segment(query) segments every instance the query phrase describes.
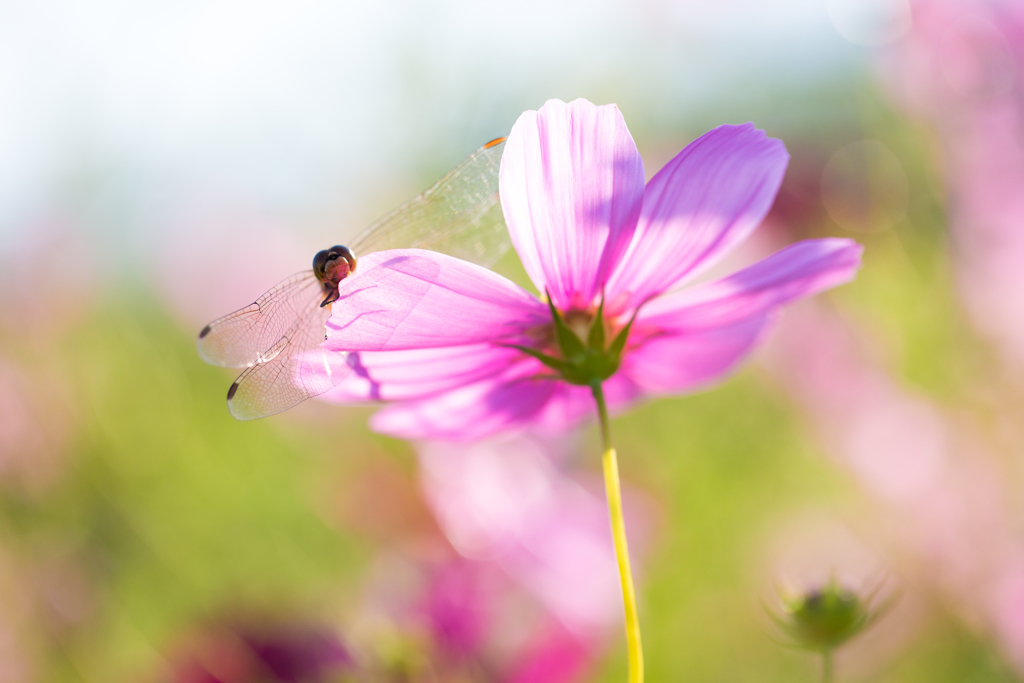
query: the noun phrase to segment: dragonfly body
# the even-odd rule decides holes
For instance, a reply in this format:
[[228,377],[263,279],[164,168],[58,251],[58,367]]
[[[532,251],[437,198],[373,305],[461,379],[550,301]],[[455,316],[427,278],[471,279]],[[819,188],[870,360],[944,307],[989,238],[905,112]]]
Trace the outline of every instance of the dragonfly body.
[[312,270],[301,272],[277,284],[252,304],[207,324],[198,335],[197,349],[202,360],[217,366],[245,368],[227,392],[228,409],[236,419],[249,420],[281,412],[312,396],[319,395],[338,385],[351,371],[346,354],[320,349],[332,305],[339,297],[338,283],[356,273],[356,255],[397,248],[419,248],[436,250],[483,265],[491,265],[511,246],[498,199],[498,175],[504,137],[485,144],[424,192],[367,228],[351,242],[352,248],[338,244],[315,254]]
[[339,295],[338,288],[340,282],[355,271],[357,263],[355,256],[348,247],[341,245],[336,245],[328,249],[318,252],[314,257],[312,270],[324,289],[325,299],[320,303],[321,307],[327,306],[337,300]]

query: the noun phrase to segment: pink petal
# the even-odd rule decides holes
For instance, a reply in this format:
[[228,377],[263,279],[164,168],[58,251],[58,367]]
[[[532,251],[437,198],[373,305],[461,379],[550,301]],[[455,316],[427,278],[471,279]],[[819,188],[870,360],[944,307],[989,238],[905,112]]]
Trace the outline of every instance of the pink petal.
[[613,414],[620,413],[633,406],[643,397],[644,391],[628,373],[619,372],[606,380],[603,387],[609,411]]
[[500,197],[509,233],[523,264],[539,291],[548,290],[555,304],[563,309],[589,307],[615,268],[634,232],[642,201],[644,177],[643,164],[628,130],[616,105],[597,106],[579,98],[569,104],[550,99],[540,110],[523,112],[510,133],[503,154],[500,173]]
[[502,375],[425,399],[397,403],[377,412],[369,421],[374,430],[399,438],[415,440],[469,441],[524,426],[550,399],[558,383],[554,380],[536,378],[543,366],[533,359],[525,359]]
[[428,588],[416,610],[427,618],[438,645],[444,650],[446,655],[464,656],[482,650],[493,616],[493,607],[490,603],[495,599],[495,587],[483,568],[470,562],[450,562],[436,568],[430,579]]
[[512,674],[507,678],[507,683],[571,683],[582,679],[589,666],[601,651],[599,641],[582,640],[576,635],[569,632],[557,622],[552,622],[549,628],[536,633],[528,652],[516,660]]
[[608,285],[609,302],[612,312],[630,310],[649,297],[666,291],[712,266],[756,228],[769,210],[781,183],[789,157],[781,141],[770,138],[751,124],[720,126],[691,143],[653,177],[646,187],[640,219],[629,249]]
[[653,338],[627,354],[617,375],[625,375],[646,393],[660,395],[690,392],[704,387],[720,380],[737,366],[754,348],[773,318],[770,314],[762,314],[737,324],[680,334],[670,334]]
[[354,376],[320,397],[327,401],[343,403],[384,400],[406,400],[422,398],[477,382],[505,372],[515,363],[525,360],[522,353],[514,349],[488,344],[479,344],[468,346],[377,352],[362,352],[350,354],[349,363],[354,371]]
[[[530,428],[540,433],[553,434],[566,431],[596,417],[596,407],[590,389],[561,381],[536,379],[538,375],[549,373],[534,359],[521,359],[517,364],[504,367],[502,374],[450,390],[443,388],[418,394],[412,393],[419,387],[383,384],[380,391],[386,399],[407,391],[412,399],[384,408],[371,418],[372,429],[400,438],[418,440],[467,441],[484,438],[503,432]],[[632,377],[620,372],[605,382],[605,391],[610,411],[618,412],[632,405],[642,396],[643,390]],[[443,379],[429,388],[443,387]],[[344,395],[338,402],[346,402]]]
[[805,297],[852,280],[859,269],[863,248],[852,240],[837,238],[803,240],[787,247],[765,259],[726,278],[661,296],[647,304],[636,319],[638,328],[656,327],[662,330],[681,332],[727,325],[760,315],[793,300]]
[[533,425],[538,431],[554,432],[565,431],[573,428],[589,418],[596,417],[596,405],[591,390],[587,387],[573,385],[565,382],[559,382],[552,393],[551,397],[542,410],[538,411],[531,419]]
[[[377,387],[365,377],[351,371],[348,376],[340,383],[328,391],[316,396],[317,399],[336,404],[352,405],[375,402],[378,391]],[[348,359],[351,363],[357,359],[358,354],[350,354]]]
[[[326,387],[333,387],[345,381],[352,371],[351,366],[345,354],[341,354],[315,347],[293,357],[287,368],[291,373],[291,379],[290,384],[298,389],[305,390],[311,395],[317,395]],[[277,386],[284,386],[282,372],[272,382]]]
[[412,249],[377,252],[360,259],[357,274],[342,281],[339,288],[340,297],[333,305],[333,313],[327,324],[327,340],[323,345],[326,349],[348,351],[384,351],[455,346],[516,338],[529,328],[548,323],[549,315],[545,306],[534,297],[503,277],[481,267],[440,253]]
[[[476,347],[358,354],[365,362],[365,370],[356,365],[354,376],[320,398],[339,403],[349,403],[371,400],[404,400],[379,412],[370,421],[374,429],[400,438],[464,441],[488,437],[501,432],[529,427],[541,432],[553,433],[564,432],[596,417],[596,407],[590,389],[559,381],[537,380],[537,376],[548,372],[537,361],[523,357],[518,351],[483,345]],[[610,411],[619,412],[638,401],[643,391],[630,376],[620,372],[605,382],[605,392]]]
[[660,297],[644,308],[637,319],[634,334],[640,343],[627,353],[620,371],[649,393],[675,393],[693,390],[718,380],[745,358],[759,341],[780,306],[795,299],[808,296],[852,279],[860,263],[861,247],[850,240],[830,238],[797,243],[727,278]]
[[[597,417],[595,400],[589,388],[560,382],[545,407],[531,418],[531,423],[539,430],[547,432],[560,432],[568,430]],[[642,391],[627,374],[619,372],[604,382],[603,388],[610,412],[617,413],[635,404],[642,396]]]

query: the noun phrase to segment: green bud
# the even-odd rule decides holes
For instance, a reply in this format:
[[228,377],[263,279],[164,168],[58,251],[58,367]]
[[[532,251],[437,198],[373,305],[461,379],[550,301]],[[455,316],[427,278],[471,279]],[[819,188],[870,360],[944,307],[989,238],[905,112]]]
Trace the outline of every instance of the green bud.
[[824,587],[791,597],[780,596],[784,614],[779,616],[766,607],[766,611],[779,628],[791,639],[792,645],[805,649],[822,653],[833,651],[866,629],[885,613],[894,602],[891,598],[875,609],[871,604],[875,591],[863,598],[832,580]]

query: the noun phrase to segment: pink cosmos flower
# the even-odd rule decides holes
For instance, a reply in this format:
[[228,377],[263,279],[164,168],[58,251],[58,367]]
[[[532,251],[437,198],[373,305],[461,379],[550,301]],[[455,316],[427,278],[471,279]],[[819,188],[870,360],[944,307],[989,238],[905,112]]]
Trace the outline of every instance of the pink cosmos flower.
[[[349,352],[357,373],[324,398],[337,401],[376,399],[399,401],[373,417],[375,429],[405,439],[469,440],[528,425],[565,430],[595,411],[588,377],[600,379],[611,410],[620,410],[645,397],[693,391],[721,379],[748,355],[769,327],[781,305],[850,280],[859,266],[862,247],[846,239],[804,240],[726,278],[681,290],[752,233],[773,203],[789,158],[783,144],[750,125],[717,127],[686,147],[645,185],[643,162],[616,106],[596,106],[582,99],[567,104],[553,99],[540,110],[524,112],[509,134],[500,171],[501,202],[511,238],[526,270],[544,301],[490,270],[437,253],[409,249],[374,253],[361,258],[358,273],[340,283],[340,298],[327,325],[326,349]],[[565,329],[576,331],[576,341],[566,338]]]

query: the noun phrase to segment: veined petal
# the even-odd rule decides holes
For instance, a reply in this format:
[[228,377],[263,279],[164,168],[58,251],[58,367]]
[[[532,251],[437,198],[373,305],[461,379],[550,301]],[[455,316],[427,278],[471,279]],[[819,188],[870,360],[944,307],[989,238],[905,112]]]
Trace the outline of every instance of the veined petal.
[[751,351],[768,328],[781,305],[851,280],[859,267],[862,248],[851,240],[830,238],[797,243],[727,278],[657,298],[641,310],[634,327],[638,343],[627,351],[619,374],[628,377],[646,392],[659,394],[691,391],[715,382],[734,369]]
[[615,268],[633,235],[643,198],[644,171],[641,157],[616,105],[598,106],[579,98],[569,104],[550,99],[540,110],[523,112],[505,142],[500,171],[500,198],[510,236],[528,274],[540,292],[548,290],[555,304],[563,310],[589,306]]
[[863,247],[851,240],[839,238],[805,240],[789,246],[753,265],[725,278],[698,286],[677,291],[658,297],[645,306],[637,317],[636,330],[655,328],[662,331],[684,332],[730,325],[769,312],[779,306],[852,280],[860,266]]
[[[493,377],[449,391],[440,391],[418,400],[405,401],[394,404],[380,411],[371,418],[371,426],[376,430],[396,437],[416,440],[469,441],[489,437],[499,433],[528,427],[546,433],[565,432],[597,416],[596,405],[590,389],[555,380],[538,379],[546,371],[537,360],[526,358],[505,370],[500,377]],[[604,385],[610,411],[617,412],[635,403],[643,392],[632,378],[620,372],[610,378]],[[384,390],[405,390],[401,385]]]
[[782,180],[790,156],[781,141],[770,138],[751,124],[719,126],[691,143],[653,177],[645,189],[642,212],[630,246],[608,285],[608,305],[612,313],[630,310],[649,297],[665,292],[711,267],[755,229],[771,207]]
[[543,371],[543,365],[514,349],[486,344],[468,346],[377,352],[362,352],[350,354],[349,361],[354,375],[334,389],[321,396],[324,400],[341,403],[387,400],[406,400],[422,398],[477,382],[508,371],[512,366],[521,363],[531,363],[535,372]]
[[683,333],[665,334],[650,339],[628,352],[617,375],[627,377],[645,393],[657,395],[682,393],[700,389],[724,378],[752,351],[771,322],[773,315],[763,313],[734,324]]
[[333,312],[327,323],[327,339],[322,346],[331,350],[358,351],[388,351],[456,346],[515,338],[531,327],[547,324],[549,317],[546,308],[540,301],[505,278],[479,266],[435,252],[411,249],[376,252],[360,259],[358,273],[340,282],[340,298],[332,304]]
[[548,403],[559,383],[555,379],[539,379],[529,366],[518,365],[499,376],[421,400],[398,402],[379,411],[371,417],[370,424],[374,430],[399,438],[414,440],[471,441],[522,427]]

